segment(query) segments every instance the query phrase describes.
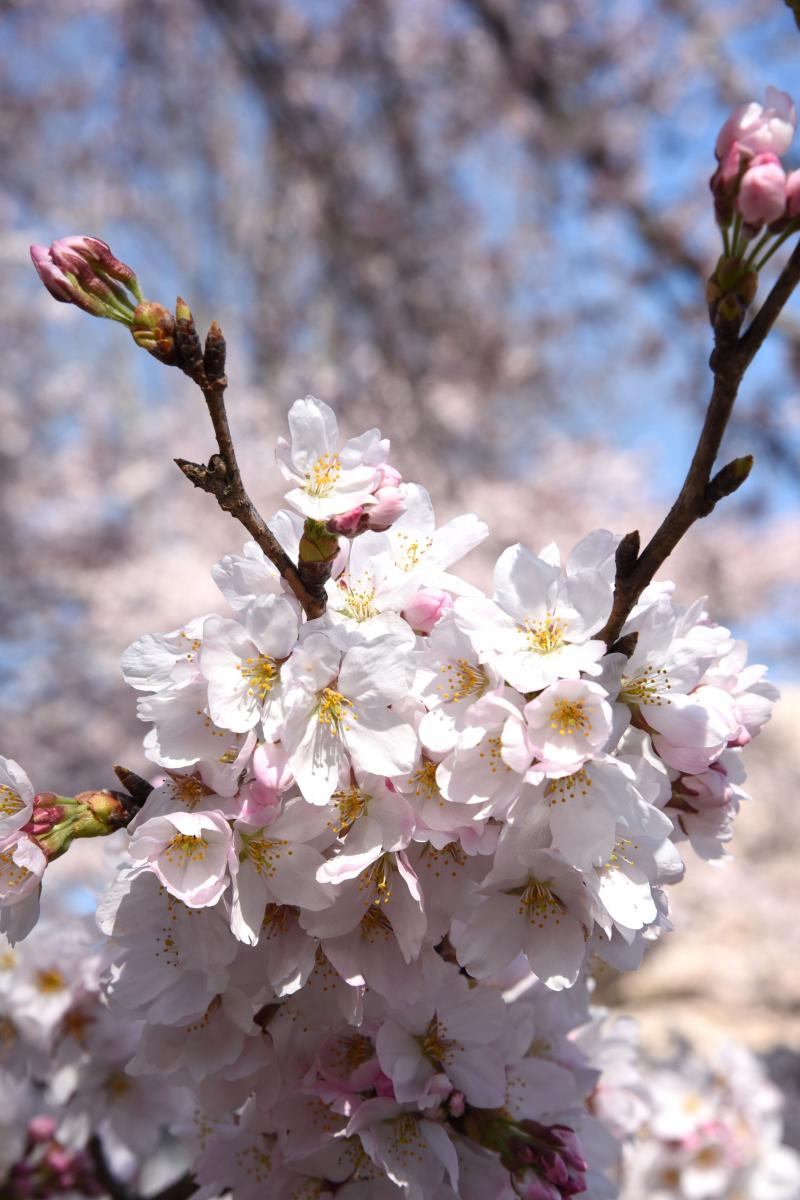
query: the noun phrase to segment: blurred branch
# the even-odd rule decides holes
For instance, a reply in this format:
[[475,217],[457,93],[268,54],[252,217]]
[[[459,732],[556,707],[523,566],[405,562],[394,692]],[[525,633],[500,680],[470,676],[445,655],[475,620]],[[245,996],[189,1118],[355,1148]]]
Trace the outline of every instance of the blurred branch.
[[735,460],[724,467],[712,478],[711,474],[744,374],[777,320],[782,309],[800,280],[800,248],[798,244],[759,311],[744,334],[739,338],[718,324],[710,363],[714,378],[712,393],[695,452],[683,485],[674,504],[642,553],[638,554],[639,532],[627,535],[620,544],[617,555],[617,569],[612,609],[608,622],[597,636],[612,647],[639,597],[688,530],[697,520],[710,514],[719,500],[735,491],[746,479],[752,464],[750,457]]
[[[129,1188],[113,1174],[109,1164],[100,1138],[95,1133],[89,1140],[87,1148],[98,1181],[112,1200],[140,1200],[138,1194]],[[197,1184],[192,1175],[187,1173],[157,1192],[148,1196],[147,1200],[188,1200],[197,1189]]]

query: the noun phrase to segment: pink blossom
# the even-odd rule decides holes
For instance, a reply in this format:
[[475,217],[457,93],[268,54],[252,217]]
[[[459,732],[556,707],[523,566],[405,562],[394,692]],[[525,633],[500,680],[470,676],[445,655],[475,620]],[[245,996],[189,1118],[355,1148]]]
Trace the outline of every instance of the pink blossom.
[[369,529],[381,532],[389,528],[406,510],[406,499],[402,490],[398,487],[386,485],[380,488],[374,493],[375,504],[368,509]]
[[129,851],[131,856],[149,866],[166,890],[190,908],[200,908],[216,904],[227,887],[229,882],[227,868],[233,834],[225,817],[220,812],[202,812],[194,813],[176,812],[166,816],[153,818],[139,827],[131,840]]
[[737,201],[738,211],[748,225],[757,227],[774,222],[783,216],[786,208],[786,175],[777,157],[769,152],[754,158],[743,175]]
[[780,156],[787,151],[793,139],[796,125],[796,110],[791,98],[788,94],[772,87],[767,87],[764,106],[754,101],[740,106],[728,118],[721,129],[716,142],[715,152],[718,159],[722,160],[735,141],[754,154],[769,152]]
[[327,530],[331,533],[348,538],[355,538],[368,527],[369,515],[364,505],[359,505],[344,513],[335,515],[329,518],[326,524]]
[[428,635],[439,620],[443,613],[453,608],[453,601],[450,594],[441,589],[433,588],[421,588],[405,607],[402,615],[415,631]]

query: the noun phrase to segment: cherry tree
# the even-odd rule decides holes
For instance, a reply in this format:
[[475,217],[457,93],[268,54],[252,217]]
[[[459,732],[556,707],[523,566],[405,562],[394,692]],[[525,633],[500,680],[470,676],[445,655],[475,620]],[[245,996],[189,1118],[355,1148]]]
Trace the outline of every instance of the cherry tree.
[[[229,611],[189,615],[178,629],[139,636],[122,656],[143,724],[145,767],[114,766],[120,788],[40,792],[39,764],[0,758],[0,909],[8,1050],[1,1062],[11,1109],[1,1120],[5,1194],[19,1196],[153,1194],[164,1200],[188,1196],[281,1197],[527,1198],[718,1195],[743,1187],[757,1200],[792,1200],[800,1183],[800,1160],[782,1146],[775,1099],[751,1061],[732,1052],[716,1073],[691,1066],[701,1098],[687,1117],[680,1076],[662,1066],[638,1074],[630,1032],[591,1002],[597,964],[635,971],[648,945],[670,931],[668,890],[685,874],[681,843],[719,859],[743,800],[745,748],[768,721],[777,692],[731,631],[714,620],[703,599],[686,605],[659,572],[679,542],[749,479],[752,455],[717,462],[742,381],[800,278],[800,244],[793,245],[767,295],[759,296],[760,272],[800,229],[800,173],[783,167],[797,124],[792,98],[770,87],[763,101],[737,107],[718,134],[711,188],[722,249],[705,291],[712,331],[711,390],[694,453],[675,502],[649,539],[597,528],[563,555],[553,541],[511,545],[497,557],[491,596],[452,569],[488,536],[488,526],[472,512],[438,525],[428,491],[404,478],[377,427],[347,438],[331,405],[310,395],[293,403],[274,458],[287,486],[284,507],[265,520],[247,489],[227,415],[227,343],[216,320],[202,339],[188,303],[149,300],[136,273],[96,236],[68,236],[30,249],[38,275],[54,300],[128,328],[135,345],[195,384],[211,421],[216,448],[207,460],[175,459],[183,476],[250,535],[211,571]],[[118,835],[96,910],[99,944],[83,921],[47,912],[53,865],[79,841]]]

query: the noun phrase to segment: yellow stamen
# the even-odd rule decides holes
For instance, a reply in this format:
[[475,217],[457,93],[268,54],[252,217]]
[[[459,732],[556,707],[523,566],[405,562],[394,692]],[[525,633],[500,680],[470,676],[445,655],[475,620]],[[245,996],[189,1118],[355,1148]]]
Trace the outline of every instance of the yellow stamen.
[[544,619],[537,620],[527,619],[523,629],[529,650],[541,654],[549,654],[560,648],[565,643],[566,623],[548,611]]
[[274,660],[269,655],[260,655],[256,658],[251,657],[244,659],[239,668],[244,679],[250,681],[248,691],[257,697],[262,704],[277,681],[279,670]]
[[320,497],[328,496],[333,490],[341,475],[341,459],[337,453],[331,453],[320,456],[306,475],[306,485],[305,489],[309,494]]
[[463,658],[442,665],[440,670],[447,677],[436,686],[444,703],[455,703],[470,696],[481,697],[490,686],[486,668],[477,664],[473,665]]
[[357,715],[352,712],[353,702],[332,688],[325,688],[321,694],[317,712],[319,724],[326,725],[333,735],[338,736],[341,726],[345,725],[348,718],[358,720]]
[[565,699],[555,700],[550,716],[550,728],[555,731],[561,736],[580,734],[587,738],[592,728],[591,717],[585,710],[584,700],[570,701]]

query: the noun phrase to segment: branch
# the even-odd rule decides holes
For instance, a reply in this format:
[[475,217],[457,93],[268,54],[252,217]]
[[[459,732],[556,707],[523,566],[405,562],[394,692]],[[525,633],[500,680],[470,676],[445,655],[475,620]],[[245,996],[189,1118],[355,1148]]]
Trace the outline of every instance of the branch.
[[229,513],[246,528],[296,596],[309,619],[321,616],[325,610],[325,589],[312,578],[305,578],[302,566],[295,565],[272,533],[251,500],[243,484],[228,421],[224,397],[228,381],[224,373],[226,348],[223,334],[216,322],[212,323],[202,352],[191,313],[183,300],[179,297],[176,306],[176,344],[179,366],[201,389],[210,415],[219,451],[204,465],[181,459],[174,460],[182,472],[195,486],[214,496],[221,509]]
[[671,509],[641,554],[630,551],[639,535],[628,534],[619,545],[612,610],[608,622],[596,636],[613,648],[625,623],[640,595],[695,521],[710,514],[719,500],[735,491],[746,479],[752,465],[752,456],[733,460],[712,477],[711,473],[744,375],[800,279],[800,247],[798,243],[759,311],[744,334],[738,338],[719,325],[710,362],[714,378],[712,393],[695,452],[682,487]]
[[[100,1138],[95,1134],[89,1140],[87,1147],[97,1180],[112,1200],[143,1200],[129,1188],[112,1173]],[[197,1189],[197,1182],[191,1174],[186,1173],[156,1193],[148,1197],[148,1200],[188,1200]]]
[[128,1190],[124,1183],[116,1178],[110,1168],[100,1138],[95,1134],[88,1140],[87,1149],[98,1181],[111,1198],[111,1200],[135,1200],[133,1193]]

